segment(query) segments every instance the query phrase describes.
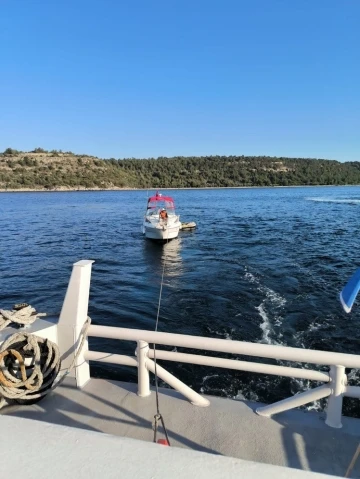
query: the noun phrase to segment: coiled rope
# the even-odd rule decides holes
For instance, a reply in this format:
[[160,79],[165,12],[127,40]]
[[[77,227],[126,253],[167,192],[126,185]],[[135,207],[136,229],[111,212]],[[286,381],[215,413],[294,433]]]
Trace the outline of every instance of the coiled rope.
[[33,404],[37,402],[61,384],[74,367],[79,356],[84,346],[87,336],[87,332],[91,322],[89,316],[84,324],[80,334],[79,345],[75,353],[72,361],[70,365],[56,383],[55,382],[59,375],[61,364],[60,352],[57,344],[51,341],[29,333],[21,332],[11,335],[0,347],[0,409],[4,406],[14,403],[23,404]]
[[26,303],[14,304],[13,310],[0,310],[0,331],[13,323],[17,325],[23,326],[31,324],[38,318],[47,315],[44,313],[39,313],[31,306]]
[[7,404],[14,402],[22,404],[33,404],[47,394],[59,372],[61,362],[60,357],[59,350],[56,344],[49,340],[27,333],[15,333],[2,344],[0,348],[0,408]]

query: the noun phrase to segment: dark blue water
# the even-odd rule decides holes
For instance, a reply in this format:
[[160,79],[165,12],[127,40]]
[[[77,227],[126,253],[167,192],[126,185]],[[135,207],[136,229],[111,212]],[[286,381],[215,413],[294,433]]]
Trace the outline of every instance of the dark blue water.
[[[276,188],[168,191],[175,199],[182,221],[196,221],[198,228],[195,232],[182,232],[179,238],[163,246],[145,240],[140,231],[147,195],[145,191],[39,193],[0,193],[1,230],[0,241],[0,307],[9,308],[15,302],[28,302],[39,310],[54,314],[59,314],[73,263],[81,259],[94,259],[89,312],[93,323],[151,330],[154,326],[165,250],[167,259],[159,329],[163,331],[293,346],[358,354],[360,349],[360,305],[356,305],[350,316],[343,313],[338,298],[339,292],[359,264],[360,187],[315,188]],[[278,400],[314,385],[304,381],[187,365],[167,363],[166,367],[195,389],[209,394],[266,401]],[[126,367],[92,365],[92,375],[131,381],[136,380],[135,371]],[[135,344],[96,339],[91,341],[91,348],[124,354],[133,354]],[[360,416],[358,401],[347,399],[344,407],[348,414]],[[350,384],[358,384],[358,371],[350,371]]]

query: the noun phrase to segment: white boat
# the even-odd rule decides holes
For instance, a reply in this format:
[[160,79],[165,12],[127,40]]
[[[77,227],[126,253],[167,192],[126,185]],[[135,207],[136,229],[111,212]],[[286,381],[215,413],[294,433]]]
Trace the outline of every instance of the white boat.
[[169,196],[165,196],[158,192],[147,200],[147,207],[143,223],[142,231],[146,238],[161,241],[166,241],[172,239],[177,238],[181,227],[180,217],[175,213],[175,204],[173,198]]

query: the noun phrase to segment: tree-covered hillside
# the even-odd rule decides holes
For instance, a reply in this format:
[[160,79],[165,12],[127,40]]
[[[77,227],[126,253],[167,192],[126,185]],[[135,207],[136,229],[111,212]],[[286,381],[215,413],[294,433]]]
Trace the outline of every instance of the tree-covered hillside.
[[360,163],[356,162],[341,163],[336,161],[314,159],[235,156],[182,157],[150,159],[101,159],[87,155],[76,155],[72,153],[54,150],[50,152],[37,148],[31,152],[21,152],[9,148],[0,155],[0,189],[53,189],[96,188],[104,189],[119,188],[159,188],[263,186],[321,185],[360,184]]
[[356,167],[357,163],[343,163],[327,160],[278,158],[270,157],[220,156],[211,156],[209,157],[187,157],[163,158],[144,160],[122,160],[118,162],[119,167],[128,174],[135,174],[139,187],[224,187],[247,186],[269,186],[355,184],[360,184],[360,168]]

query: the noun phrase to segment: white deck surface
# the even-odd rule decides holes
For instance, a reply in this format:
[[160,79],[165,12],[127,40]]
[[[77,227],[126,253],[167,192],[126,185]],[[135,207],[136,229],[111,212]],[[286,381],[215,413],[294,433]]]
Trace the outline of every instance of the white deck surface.
[[257,479],[266,477],[268,479],[330,479],[335,476],[326,475],[252,462],[224,456],[209,454],[176,447],[166,447],[148,442],[121,437],[75,428],[4,415],[1,420],[4,430],[11,431],[16,440],[17,450],[22,452],[16,456],[16,462],[9,460],[14,451],[12,445],[5,434],[0,435],[0,456],[2,477],[10,477],[16,479],[62,479],[67,478],[86,479],[110,478],[123,479],[187,479],[191,478],[202,479]]
[[[210,397],[211,405],[207,408],[199,408],[192,405],[172,390],[161,389],[160,406],[170,437],[171,445],[179,447],[263,463],[283,466],[336,475],[343,477],[360,440],[360,419],[343,418],[344,427],[340,429],[333,429],[325,425],[323,417],[315,413],[295,411],[280,414],[270,419],[255,415],[254,410],[260,404]],[[2,414],[10,415],[78,428],[148,441],[153,441],[152,423],[155,412],[155,393],[147,398],[139,398],[136,394],[137,385],[97,379],[93,379],[81,390],[75,389],[73,380],[69,379],[60,387],[40,403],[30,406],[12,406],[2,409]],[[360,477],[360,462],[353,471],[352,478]]]

